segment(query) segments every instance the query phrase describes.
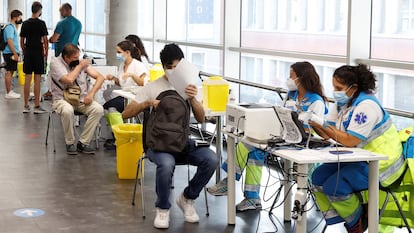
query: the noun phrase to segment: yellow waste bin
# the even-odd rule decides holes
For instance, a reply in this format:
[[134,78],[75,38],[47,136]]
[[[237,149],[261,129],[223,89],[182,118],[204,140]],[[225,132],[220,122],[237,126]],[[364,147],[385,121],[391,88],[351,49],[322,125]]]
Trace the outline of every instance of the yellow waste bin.
[[164,71],[162,65],[158,63],[156,64],[155,64],[151,67],[149,73],[150,71],[150,81],[153,81],[164,75]]
[[[137,163],[139,159],[143,154],[142,137],[142,124],[119,124],[112,126],[112,128],[116,141],[116,149],[117,173],[119,179],[135,179],[137,168]],[[144,169],[144,166],[141,167]]]
[[[23,71],[23,62],[18,62],[18,68],[17,66],[18,76],[18,80],[20,85],[24,85],[25,83],[25,73]],[[33,85],[34,79],[34,74],[32,73],[31,85],[32,83]]]
[[217,76],[211,76],[206,80],[202,83],[203,99],[203,107],[212,111],[222,112],[226,110],[226,106],[228,101],[229,91],[229,86],[228,82],[221,77]]

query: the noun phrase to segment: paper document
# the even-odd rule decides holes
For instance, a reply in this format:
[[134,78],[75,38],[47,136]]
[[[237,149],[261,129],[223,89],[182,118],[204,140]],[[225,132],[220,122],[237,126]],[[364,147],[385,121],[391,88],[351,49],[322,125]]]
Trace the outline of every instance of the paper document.
[[185,100],[189,97],[185,94],[185,88],[190,84],[196,85],[199,73],[199,70],[192,64],[186,60],[182,59],[168,76],[168,80],[170,83]]

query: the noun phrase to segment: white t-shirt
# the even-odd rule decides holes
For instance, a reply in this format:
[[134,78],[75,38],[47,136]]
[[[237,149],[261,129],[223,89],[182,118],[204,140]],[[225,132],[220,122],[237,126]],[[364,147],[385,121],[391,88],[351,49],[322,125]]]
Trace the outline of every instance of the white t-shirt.
[[[346,132],[364,141],[369,135],[377,124],[382,120],[384,116],[382,111],[380,107],[377,103],[373,101],[368,99],[361,102],[356,106],[351,117],[351,119]],[[341,111],[338,115],[337,127],[343,131],[345,130],[342,123],[348,119],[349,112],[352,108],[348,108],[348,109]]]
[[174,88],[169,82],[166,78],[162,77],[158,79],[148,83],[137,91],[134,101],[141,103],[148,100],[155,100],[158,95],[162,92],[168,90],[175,90]]
[[[144,83],[145,84],[148,82],[149,78],[149,74],[148,70],[143,63],[135,59],[133,59],[131,63],[128,67],[126,73],[133,73],[137,75],[137,76],[141,76],[144,72],[145,73],[147,74],[145,78]],[[122,88],[127,87],[133,87],[138,86],[136,82],[134,81],[132,77],[128,77],[125,81],[123,78],[124,70],[125,63],[121,63],[119,66],[118,71],[118,75],[119,83]]]

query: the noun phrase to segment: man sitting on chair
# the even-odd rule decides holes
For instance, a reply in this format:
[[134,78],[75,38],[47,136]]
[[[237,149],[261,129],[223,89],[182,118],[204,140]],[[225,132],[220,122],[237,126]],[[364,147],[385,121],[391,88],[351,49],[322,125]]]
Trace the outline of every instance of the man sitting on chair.
[[[64,47],[60,56],[52,58],[50,65],[51,88],[53,101],[52,107],[55,112],[60,115],[65,135],[66,148],[68,155],[75,155],[78,151],[87,154],[92,154],[96,151],[89,145],[96,129],[103,114],[103,107],[94,100],[94,95],[101,87],[104,77],[91,66],[89,60],[79,60],[80,52],[79,48],[72,44],[66,44]],[[72,105],[64,99],[63,90],[72,85],[76,85],[80,87],[80,102],[76,105]],[[87,120],[84,126],[77,145],[75,144],[74,127],[74,111],[87,115]],[[92,78],[96,79],[94,86],[88,91],[87,75]]]
[[[172,178],[176,164],[183,159],[192,165],[197,166],[197,171],[181,195],[176,200],[177,204],[183,211],[185,221],[193,223],[199,222],[199,217],[194,207],[194,202],[203,188],[209,181],[219,163],[217,156],[209,147],[196,147],[194,141],[189,139],[184,151],[177,153],[171,153],[156,151],[150,148],[146,148],[146,154],[153,163],[157,164],[156,175],[156,189],[157,199],[155,204],[156,208],[156,214],[154,222],[154,227],[159,228],[169,228],[169,210],[171,206],[169,199]],[[125,119],[132,117],[149,107],[156,107],[160,101],[156,99],[159,94],[167,90],[175,90],[168,80],[168,75],[164,76],[156,80],[145,85],[137,94],[136,99],[129,104],[122,113],[122,117]],[[166,74],[170,73],[184,57],[182,50],[175,44],[166,44],[160,54],[160,59]],[[190,84],[185,88],[185,93],[188,97],[187,100],[191,106],[191,109],[198,122],[203,122],[205,117],[203,106],[196,98],[198,88],[194,85]]]

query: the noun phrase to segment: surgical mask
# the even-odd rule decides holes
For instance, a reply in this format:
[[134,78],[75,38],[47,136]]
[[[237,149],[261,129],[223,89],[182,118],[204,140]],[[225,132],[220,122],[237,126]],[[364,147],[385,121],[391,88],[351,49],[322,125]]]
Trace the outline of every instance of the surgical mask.
[[298,89],[297,84],[296,86],[295,80],[298,78],[293,79],[289,78],[286,81],[286,85],[289,91],[294,91]]
[[348,103],[352,96],[347,96],[346,93],[352,86],[350,86],[344,91],[335,91],[334,90],[333,95],[336,101],[338,106],[344,106]]
[[75,61],[71,61],[69,64],[69,67],[72,69],[76,67],[78,64],[79,66],[79,60],[73,60]]
[[121,53],[116,53],[116,56],[117,60],[122,61],[120,62],[124,62],[125,59],[124,58]]
[[163,72],[165,72],[165,74],[167,77],[168,79],[170,77],[174,70],[175,69],[167,69]]

